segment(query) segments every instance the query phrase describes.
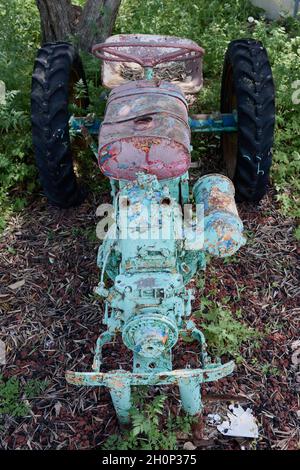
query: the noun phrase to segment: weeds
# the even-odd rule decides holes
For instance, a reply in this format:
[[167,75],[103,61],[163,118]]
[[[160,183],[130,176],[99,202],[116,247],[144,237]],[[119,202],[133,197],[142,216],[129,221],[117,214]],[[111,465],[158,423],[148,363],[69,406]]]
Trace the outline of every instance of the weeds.
[[0,415],[7,415],[17,417],[23,417],[29,414],[30,409],[29,404],[24,400],[29,400],[37,396],[47,388],[47,382],[33,379],[28,381],[23,387],[18,378],[12,377],[6,380],[0,374]]
[[213,352],[219,356],[226,354],[233,356],[237,362],[241,362],[242,358],[240,351],[242,343],[259,338],[260,334],[240,321],[238,320],[242,316],[239,310],[233,315],[229,308],[219,304],[218,302],[208,299],[204,297],[201,301],[201,308],[193,315],[202,320],[200,326],[206,338],[209,347]]
[[151,402],[143,389],[139,388],[133,395],[133,405],[130,411],[131,425],[130,429],[124,431],[121,436],[116,434],[109,437],[101,449],[108,450],[177,450],[177,437],[176,435],[179,431],[187,434],[191,432],[191,425],[195,422],[195,418],[188,416],[173,416],[170,412],[166,418],[164,415],[164,404],[167,397],[163,395],[158,395]]

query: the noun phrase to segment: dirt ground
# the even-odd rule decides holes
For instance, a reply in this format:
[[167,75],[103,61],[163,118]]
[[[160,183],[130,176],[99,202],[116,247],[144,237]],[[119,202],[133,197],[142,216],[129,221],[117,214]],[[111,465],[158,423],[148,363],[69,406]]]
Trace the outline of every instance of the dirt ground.
[[[96,258],[99,241],[95,239],[96,211],[100,194],[91,194],[82,206],[76,209],[60,210],[49,206],[42,196],[37,197],[23,212],[12,218],[0,242],[0,336],[7,348],[7,365],[0,367],[5,378],[17,376],[23,384],[30,378],[48,381],[45,391],[30,401],[31,412],[25,418],[1,417],[0,449],[86,449],[100,447],[110,434],[118,432],[118,425],[108,392],[103,389],[76,388],[66,384],[65,369],[90,370],[95,342],[101,329],[102,306],[93,293],[99,277]],[[294,226],[293,221],[280,215],[272,189],[258,208],[240,204],[239,210],[247,232],[248,241],[231,263],[216,259],[210,264],[206,273],[205,295],[213,291],[215,301],[230,295],[232,310],[242,308],[242,321],[264,334],[257,347],[250,343],[242,348],[243,361],[232,376],[203,388],[205,409],[202,422],[193,427],[193,434],[188,438],[199,448],[248,449],[300,449],[300,420],[300,366],[294,353],[299,339],[299,279],[297,271],[297,258],[299,254],[293,234]],[[207,413],[224,411],[230,401],[238,402],[251,408],[259,423],[259,438],[253,441],[224,437],[207,420]],[[106,347],[106,368],[125,367],[130,360],[130,354],[120,342]],[[168,387],[164,392],[169,396],[165,404],[175,413],[179,412],[179,398],[176,388]],[[180,364],[182,357],[181,348],[190,347],[182,344],[174,349],[174,362]],[[110,201],[106,185],[103,191],[105,200]],[[20,282],[20,287],[10,288],[15,282]]]

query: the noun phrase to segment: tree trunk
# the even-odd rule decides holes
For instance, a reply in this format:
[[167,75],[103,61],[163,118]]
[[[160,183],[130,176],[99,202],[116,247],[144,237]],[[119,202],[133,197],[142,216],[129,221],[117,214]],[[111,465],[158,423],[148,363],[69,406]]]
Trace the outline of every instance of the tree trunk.
[[79,47],[86,51],[90,51],[93,44],[104,41],[112,32],[115,21],[121,1],[122,0],[87,0],[83,8],[71,4],[71,0],[35,0],[40,13],[42,36],[42,42],[53,42],[63,40],[68,41],[74,38]]
[[79,44],[82,49],[90,50],[93,44],[103,42],[107,37],[111,35],[121,1],[122,0],[87,0],[81,16],[77,30],[77,35],[79,40]]
[[37,5],[40,13],[42,36],[42,42],[53,42],[61,40],[67,40],[73,34],[72,7],[70,0],[36,0]]

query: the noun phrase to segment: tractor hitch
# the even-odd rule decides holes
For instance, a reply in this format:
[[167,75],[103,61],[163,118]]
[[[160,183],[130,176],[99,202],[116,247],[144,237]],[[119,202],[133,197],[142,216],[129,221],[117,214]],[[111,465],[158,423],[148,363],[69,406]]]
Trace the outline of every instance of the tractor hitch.
[[[195,415],[201,412],[203,407],[201,395],[201,384],[218,380],[232,373],[236,364],[232,361],[222,364],[219,359],[215,363],[211,363],[210,357],[206,354],[206,344],[203,334],[197,329],[192,321],[188,321],[187,328],[183,333],[188,333],[195,339],[199,341],[201,349],[200,356],[201,368],[191,369],[163,370],[163,366],[159,371],[157,366],[152,362],[155,367],[152,372],[146,372],[144,367],[136,367],[137,363],[136,357],[134,360],[135,366],[133,372],[122,370],[116,370],[104,373],[100,371],[102,359],[102,347],[113,339],[114,336],[107,332],[104,333],[98,338],[96,348],[93,366],[93,372],[82,372],[66,371],[66,377],[68,383],[78,386],[88,386],[95,387],[104,386],[108,388],[120,423],[128,423],[130,418],[131,400],[131,386],[148,386],[177,385],[179,389],[182,406],[186,413],[191,415]],[[156,359],[152,357],[152,361]],[[137,359],[140,361],[141,357]]]

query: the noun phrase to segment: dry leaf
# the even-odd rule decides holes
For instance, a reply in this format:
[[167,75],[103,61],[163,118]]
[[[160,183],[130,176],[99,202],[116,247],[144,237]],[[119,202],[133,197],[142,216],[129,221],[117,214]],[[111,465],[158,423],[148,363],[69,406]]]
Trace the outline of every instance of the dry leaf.
[[56,413],[56,417],[58,417],[60,415],[61,407],[62,409],[62,404],[59,402],[58,402],[54,405],[55,413]]
[[299,348],[300,348],[300,340],[297,340],[293,342],[291,346],[291,348],[293,351]]
[[217,427],[218,431],[227,436],[236,437],[258,438],[258,428],[256,420],[252,414],[252,410],[248,407],[245,411],[238,403],[234,405],[229,405],[229,410],[227,414],[228,419],[224,421],[219,425]]

